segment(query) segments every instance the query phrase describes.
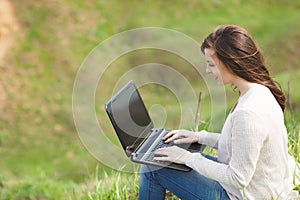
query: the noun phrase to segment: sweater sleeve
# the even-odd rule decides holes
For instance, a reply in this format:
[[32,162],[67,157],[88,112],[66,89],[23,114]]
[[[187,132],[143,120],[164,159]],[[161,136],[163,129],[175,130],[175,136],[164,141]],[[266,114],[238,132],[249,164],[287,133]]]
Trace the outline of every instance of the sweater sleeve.
[[217,149],[218,147],[218,142],[220,134],[218,133],[214,133],[208,132],[204,130],[203,130],[199,132],[199,138],[198,142],[199,144],[203,144],[211,147]]
[[254,113],[249,111],[239,110],[232,115],[232,126],[230,136],[231,134],[231,150],[232,154],[230,159],[229,164],[220,163],[209,160],[204,157],[200,154],[193,153],[187,160],[186,164],[203,175],[207,177],[217,181],[221,183],[241,189],[248,185],[255,171],[261,148],[266,137],[266,133],[265,129],[263,125],[263,121]]

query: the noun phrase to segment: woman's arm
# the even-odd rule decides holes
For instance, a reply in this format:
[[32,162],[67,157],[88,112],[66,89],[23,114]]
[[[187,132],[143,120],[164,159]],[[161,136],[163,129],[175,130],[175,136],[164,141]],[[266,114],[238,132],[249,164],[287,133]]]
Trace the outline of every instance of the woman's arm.
[[261,119],[254,114],[244,111],[237,111],[233,117],[231,135],[231,149],[232,155],[229,164],[220,163],[209,160],[204,157],[200,154],[191,153],[189,157],[186,161],[186,164],[203,175],[210,178],[218,181],[224,184],[236,187],[241,189],[248,185],[256,169],[257,162],[260,155],[260,151],[263,145],[263,143],[266,137],[266,132]]
[[206,132],[208,131],[203,130],[199,132],[199,138],[198,142],[199,144],[203,144],[211,147],[217,149],[218,147],[218,143],[220,134],[218,133]]

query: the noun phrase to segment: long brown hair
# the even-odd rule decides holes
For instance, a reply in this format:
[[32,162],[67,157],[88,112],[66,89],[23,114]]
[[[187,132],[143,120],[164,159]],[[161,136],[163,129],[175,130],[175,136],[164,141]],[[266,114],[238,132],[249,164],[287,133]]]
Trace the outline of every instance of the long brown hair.
[[221,60],[228,69],[230,71],[234,74],[248,81],[253,83],[257,83],[268,87],[276,99],[282,110],[284,113],[286,100],[285,96],[281,90],[279,84],[277,83],[270,77],[269,72],[264,63],[263,57],[253,39],[249,33],[245,29],[235,25],[226,25],[217,29],[206,37],[203,42],[201,46],[201,50],[204,54],[204,49],[209,48],[214,49],[219,60]]

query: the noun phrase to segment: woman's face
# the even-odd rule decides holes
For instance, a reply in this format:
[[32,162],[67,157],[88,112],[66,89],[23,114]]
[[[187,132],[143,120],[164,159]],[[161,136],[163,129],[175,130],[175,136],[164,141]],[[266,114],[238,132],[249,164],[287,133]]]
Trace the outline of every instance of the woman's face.
[[235,77],[225,66],[223,62],[222,62],[218,59],[214,50],[210,48],[206,48],[204,51],[205,53],[206,63],[207,61],[206,73],[209,74],[213,75],[215,80],[216,80],[218,85],[225,85],[229,83],[233,83],[233,81]]

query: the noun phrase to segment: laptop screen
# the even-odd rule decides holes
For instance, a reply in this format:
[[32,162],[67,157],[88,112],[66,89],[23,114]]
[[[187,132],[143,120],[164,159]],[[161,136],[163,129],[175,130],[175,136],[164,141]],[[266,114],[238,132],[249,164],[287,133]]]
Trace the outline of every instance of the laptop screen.
[[139,93],[133,81],[130,81],[115,95],[106,103],[106,111],[115,130],[121,143],[124,150],[128,156],[130,156],[150,132],[153,127],[153,124],[147,110]]

